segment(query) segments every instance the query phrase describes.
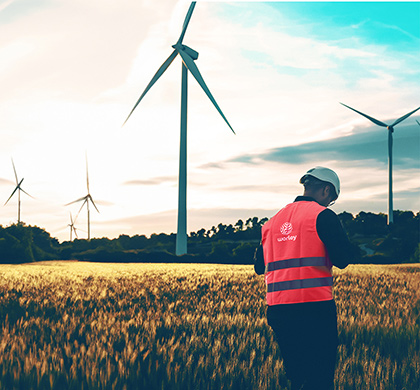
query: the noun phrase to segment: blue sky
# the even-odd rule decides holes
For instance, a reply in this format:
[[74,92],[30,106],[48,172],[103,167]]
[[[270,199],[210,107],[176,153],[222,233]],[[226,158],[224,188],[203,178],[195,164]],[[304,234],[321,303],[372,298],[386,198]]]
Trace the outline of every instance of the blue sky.
[[[232,133],[193,78],[189,78],[188,149],[188,232],[255,216],[268,218],[302,191],[298,178],[308,169],[316,165],[326,165],[336,170],[342,180],[342,193],[333,210],[357,213],[362,210],[387,213],[387,131],[339,104],[344,103],[387,123],[396,119],[420,106],[420,2],[332,2],[328,3],[254,2],[214,2],[198,1],[183,42],[200,53],[197,64],[207,84],[237,134]],[[121,126],[136,101],[158,68],[169,55],[179,35],[189,3],[185,1],[123,0],[117,3],[111,1],[53,0],[34,2],[23,0],[0,0],[0,121],[3,137],[0,147],[0,196],[6,201],[14,188],[13,157],[19,178],[24,177],[23,188],[36,199],[22,195],[22,218],[26,223],[43,227],[61,240],[68,239],[69,213],[78,214],[80,205],[63,206],[86,194],[85,154],[89,161],[90,191],[101,213],[91,213],[92,235],[96,237],[171,232],[176,230],[180,87],[181,62],[178,58],[147,95],[125,126]],[[394,128],[394,209],[420,211],[420,126],[414,121],[420,117],[418,112]],[[17,199],[13,198],[0,212],[0,224],[7,225],[17,220]],[[86,215],[83,209],[75,221],[82,237],[86,235]]]
[[[419,44],[414,40],[420,38],[419,22],[420,2],[361,2],[357,4],[353,2],[311,2],[299,2],[289,3],[285,2],[280,4],[270,4],[273,8],[296,21],[300,24],[316,26],[311,32],[321,39],[344,38],[349,30],[357,31],[362,40],[388,45],[401,44],[416,48]],[[334,35],[330,35],[331,30],[334,30]]]

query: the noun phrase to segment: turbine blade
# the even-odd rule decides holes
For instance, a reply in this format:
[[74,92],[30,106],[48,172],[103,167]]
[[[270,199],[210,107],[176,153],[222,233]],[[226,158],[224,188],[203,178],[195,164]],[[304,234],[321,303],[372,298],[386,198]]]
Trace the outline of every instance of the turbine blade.
[[170,65],[178,54],[177,50],[174,50],[170,56],[167,59],[161,66],[156,73],[136,103],[125,121],[123,125],[123,127],[140,102],[146,94],[150,89],[162,75]]
[[88,197],[87,196],[84,198],[81,199],[85,199],[80,208],[76,216],[76,218],[77,218],[83,208],[83,207],[86,203],[88,201]]
[[177,42],[177,44],[181,44],[183,40],[184,36],[190,20],[196,3],[197,2],[193,1],[190,6],[186,16],[184,22],[181,34]]
[[396,125],[404,120],[414,113],[420,109],[420,107],[416,109],[407,114],[400,118],[395,121],[391,126],[392,127]]
[[12,163],[15,176],[16,180],[16,184],[18,185],[18,179],[14,163],[13,159],[12,158]]
[[352,110],[365,117],[374,123],[380,126],[384,127],[388,127],[389,126],[384,123],[363,113],[352,108],[342,103],[339,103],[346,107]]
[[74,201],[73,201],[69,203],[64,205],[66,206],[79,202],[83,200],[86,200],[87,196],[83,197]]
[[212,95],[200,73],[195,63],[189,55],[182,50],[179,51],[179,52],[183,60],[183,62],[192,74],[213,104],[219,113],[225,121],[234,134],[236,134],[221,110],[216,101]]
[[419,126],[420,126],[420,123],[417,119],[416,121]]
[[7,200],[4,205],[6,205],[13,196],[15,193],[19,188],[19,186],[16,186],[14,190],[10,196]]
[[19,186],[19,189],[27,195],[32,198],[35,199],[34,197],[29,194]]
[[93,205],[97,211],[99,213],[100,213],[93,200],[91,196],[89,194],[89,198]]

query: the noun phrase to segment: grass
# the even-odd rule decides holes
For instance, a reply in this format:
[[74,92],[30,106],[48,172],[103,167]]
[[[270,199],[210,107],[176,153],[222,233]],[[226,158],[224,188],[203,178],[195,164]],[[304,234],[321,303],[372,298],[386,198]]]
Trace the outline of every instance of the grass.
[[[265,319],[265,289],[263,277],[254,274],[252,266],[180,264],[107,264],[68,262],[48,262],[28,265],[0,265],[0,389],[166,389],[289,389],[280,354]],[[336,389],[391,390],[418,390],[420,381],[420,265],[390,266],[373,266],[363,265],[335,271],[335,294],[339,316],[338,324],[340,342],[335,381]]]

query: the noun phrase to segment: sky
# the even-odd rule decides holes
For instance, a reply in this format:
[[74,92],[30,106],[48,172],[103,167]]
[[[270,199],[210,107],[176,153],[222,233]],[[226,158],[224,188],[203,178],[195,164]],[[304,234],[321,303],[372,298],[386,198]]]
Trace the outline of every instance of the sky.
[[[270,217],[303,191],[298,179],[309,169],[319,164],[334,169],[341,179],[341,193],[333,211],[387,213],[388,172],[387,163],[387,131],[340,104],[344,103],[387,124],[420,106],[420,2],[240,2],[198,1],[189,24],[183,43],[200,52],[196,63],[207,85],[236,133],[231,131],[193,77],[189,77],[188,96],[188,232],[252,217]],[[174,0],[38,0],[2,0],[0,4],[0,194],[0,225],[7,226],[17,221],[17,193],[3,206],[16,186],[12,158],[22,187],[31,197],[21,193],[21,218],[26,224],[43,228],[61,241],[69,239],[70,212],[74,218],[79,238],[87,238],[87,209],[80,210],[81,203],[67,204],[86,195],[86,155],[88,163],[90,193],[99,211],[91,209],[91,236],[95,237],[176,232],[181,80],[181,61],[179,55],[142,101],[126,124],[122,125],[139,97],[178,39],[190,2]],[[394,209],[420,211],[420,140],[420,110],[394,128]]]

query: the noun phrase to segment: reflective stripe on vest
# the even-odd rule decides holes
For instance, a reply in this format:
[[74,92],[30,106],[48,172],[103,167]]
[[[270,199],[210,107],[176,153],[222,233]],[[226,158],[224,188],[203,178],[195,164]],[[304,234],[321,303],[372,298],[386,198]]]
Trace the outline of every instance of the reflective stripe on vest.
[[325,208],[317,203],[309,201],[298,201],[287,206],[279,212],[263,226],[262,231],[264,258],[266,269],[265,279],[267,286],[267,304],[271,305],[333,300],[332,291],[333,280],[331,271],[332,266],[325,248],[316,231],[316,220],[318,216]]
[[300,258],[290,259],[275,261],[268,263],[266,267],[266,272],[268,272],[280,269],[292,268],[296,267],[319,266],[327,266],[327,263],[325,257],[307,257],[305,258]]
[[267,289],[268,292],[282,291],[289,290],[311,288],[329,286],[333,285],[333,277],[326,277],[324,278],[317,278],[311,279],[295,280],[279,282],[268,284]]

